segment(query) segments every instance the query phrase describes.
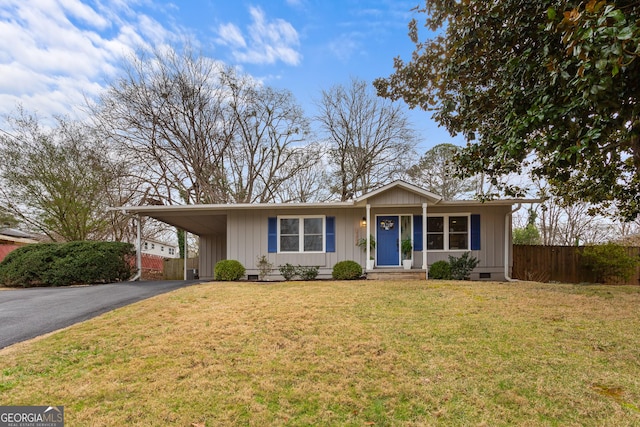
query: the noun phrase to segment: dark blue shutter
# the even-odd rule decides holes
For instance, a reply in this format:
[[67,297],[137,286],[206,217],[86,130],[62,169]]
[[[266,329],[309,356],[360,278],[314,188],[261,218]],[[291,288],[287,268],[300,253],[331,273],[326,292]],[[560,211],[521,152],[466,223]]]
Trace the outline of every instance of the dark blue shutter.
[[471,214],[471,250],[480,250],[481,246],[480,243],[481,232],[480,227],[480,214]]
[[277,217],[268,217],[268,253],[277,253]]
[[423,251],[423,239],[422,234],[423,228],[422,215],[414,215],[413,220],[413,245],[415,251]]
[[335,252],[335,217],[331,216],[327,216],[326,219],[326,252]]

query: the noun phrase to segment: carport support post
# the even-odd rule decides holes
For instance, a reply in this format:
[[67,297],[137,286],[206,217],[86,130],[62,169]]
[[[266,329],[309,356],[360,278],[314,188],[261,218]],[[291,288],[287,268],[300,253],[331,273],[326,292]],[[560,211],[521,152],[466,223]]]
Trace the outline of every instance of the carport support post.
[[187,280],[187,271],[188,251],[188,247],[187,243],[188,239],[188,233],[186,230],[182,230],[184,231],[184,237],[183,242],[184,248],[183,246],[184,264],[183,268],[184,270],[184,276],[183,280]]
[[142,259],[141,246],[142,248],[141,241],[141,224],[140,215],[136,213],[136,226],[137,230],[136,243],[137,248],[136,249],[136,257],[137,273],[134,278],[134,280],[140,280],[142,272]]

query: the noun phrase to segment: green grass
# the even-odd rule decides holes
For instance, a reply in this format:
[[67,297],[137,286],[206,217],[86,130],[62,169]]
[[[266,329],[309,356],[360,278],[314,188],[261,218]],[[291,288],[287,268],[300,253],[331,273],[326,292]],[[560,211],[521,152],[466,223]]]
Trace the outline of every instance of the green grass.
[[229,425],[442,426],[577,425],[610,426],[640,425],[640,287],[423,281],[403,282],[362,281],[344,282],[315,281],[267,284],[245,283],[214,283],[198,285],[128,306],[46,337],[0,351],[0,401],[4,405],[64,405],[67,426],[206,426]]

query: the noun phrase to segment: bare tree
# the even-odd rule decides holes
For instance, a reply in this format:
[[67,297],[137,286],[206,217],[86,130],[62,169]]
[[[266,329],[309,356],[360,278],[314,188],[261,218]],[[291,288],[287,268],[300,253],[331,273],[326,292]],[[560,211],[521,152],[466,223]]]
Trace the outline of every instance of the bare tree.
[[593,206],[585,202],[577,202],[570,204],[563,202],[561,198],[549,194],[549,187],[538,184],[540,197],[546,200],[538,208],[538,227],[543,245],[574,245],[599,243],[608,241],[612,238],[613,226],[611,220],[595,214],[593,210]]
[[331,193],[327,185],[328,178],[327,167],[323,154],[324,150],[321,145],[312,143],[302,148],[303,152],[298,154],[308,159],[313,159],[313,163],[304,169],[297,172],[284,182],[280,187],[277,194],[277,200],[282,203],[291,202],[297,202],[301,203],[312,202],[324,202],[331,199]]
[[225,152],[224,159],[229,194],[235,203],[277,202],[278,194],[285,183],[317,162],[318,158],[311,150],[305,150],[302,144],[310,134],[310,126],[301,109],[289,91],[260,86],[253,83],[249,77],[227,72],[223,74],[223,81],[228,90],[226,122],[231,125],[225,127],[230,133],[227,138],[232,144],[232,149]]
[[365,81],[353,78],[348,88],[338,84],[327,91],[323,90],[321,100],[317,103],[320,110],[317,119],[330,141],[329,159],[333,170],[333,182],[332,190],[344,201],[360,195],[399,177],[407,168],[411,160],[416,139],[415,133],[411,127],[407,116],[401,106],[376,96],[373,90]]
[[154,190],[154,196],[163,198],[169,205],[179,201],[189,203],[210,203],[226,201],[224,168],[222,162],[224,152],[231,142],[228,138],[229,132],[223,127],[229,124],[224,119],[224,108],[220,101],[224,98],[226,92],[218,77],[225,67],[214,61],[195,54],[187,47],[183,52],[179,53],[172,49],[158,50],[152,55],[141,53],[125,62],[123,75],[112,83],[92,108],[96,122],[104,132],[120,145],[120,150],[135,154],[140,175],[146,176]]
[[420,158],[419,162],[410,168],[407,172],[413,183],[441,196],[445,200],[452,200],[460,198],[473,192],[478,186],[477,179],[470,178],[462,179],[455,176],[456,167],[453,161],[455,154],[460,151],[460,147],[447,143],[443,143],[435,146],[429,150]]
[[279,189],[285,181],[316,162],[304,154],[302,143],[309,133],[309,125],[302,111],[288,91],[278,91],[262,85],[254,79],[220,63],[196,54],[187,47],[181,52],[171,49],[157,51],[151,56],[143,53],[128,60],[124,75],[112,83],[106,92],[92,108],[98,124],[118,145],[122,156],[133,156],[136,160],[135,174],[145,178],[150,188],[149,197],[166,203],[242,203],[275,201]]

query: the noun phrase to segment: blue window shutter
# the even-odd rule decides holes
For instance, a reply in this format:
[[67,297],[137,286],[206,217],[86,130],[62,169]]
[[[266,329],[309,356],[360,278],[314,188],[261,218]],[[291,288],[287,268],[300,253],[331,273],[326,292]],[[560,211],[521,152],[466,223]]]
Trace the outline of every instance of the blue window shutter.
[[414,215],[413,222],[413,228],[414,232],[413,241],[414,251],[423,251],[423,241],[422,232],[423,230],[422,215]]
[[277,217],[268,217],[268,253],[277,253]]
[[335,252],[335,217],[331,216],[327,216],[326,219],[326,252]]
[[471,214],[471,250],[480,250],[481,247],[480,242],[481,231],[480,228],[480,214]]

